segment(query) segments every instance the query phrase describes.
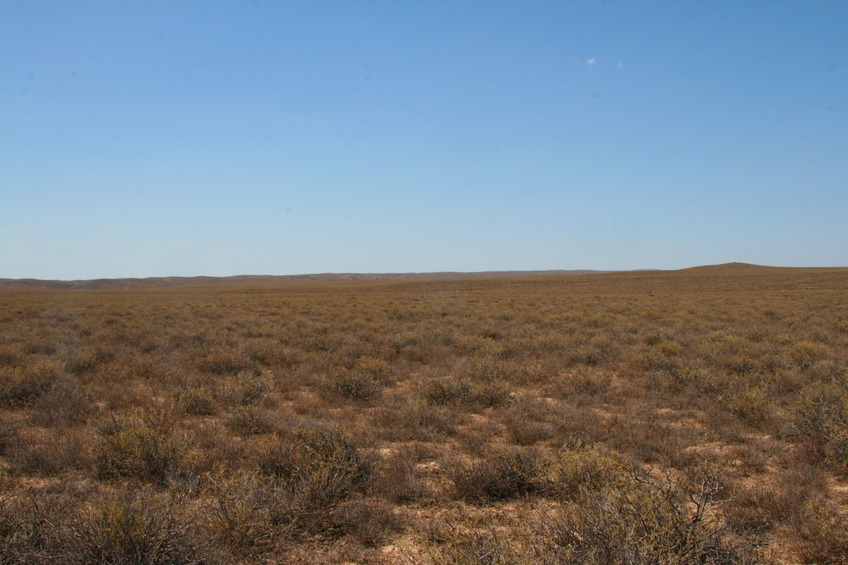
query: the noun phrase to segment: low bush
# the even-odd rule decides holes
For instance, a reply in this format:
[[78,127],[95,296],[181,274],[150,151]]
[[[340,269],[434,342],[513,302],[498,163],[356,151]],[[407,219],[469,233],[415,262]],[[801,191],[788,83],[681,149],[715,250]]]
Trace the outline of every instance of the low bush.
[[232,405],[249,406],[257,404],[265,400],[272,389],[272,384],[268,378],[257,371],[253,369],[245,369],[237,372],[234,378],[229,379],[225,382],[220,395],[223,402]]
[[506,539],[495,530],[491,528],[483,528],[476,524],[465,524],[459,525],[453,524],[442,528],[436,534],[439,544],[429,552],[429,562],[433,565],[520,565],[533,563],[530,556],[524,555],[514,547],[512,540]]
[[255,373],[257,370],[256,364],[248,357],[240,354],[227,351],[221,352],[213,352],[199,358],[196,362],[196,367],[202,372],[214,375],[223,376],[232,376],[241,373]]
[[819,500],[810,500],[796,517],[793,530],[797,540],[796,551],[802,563],[813,565],[835,565],[848,563],[848,521],[844,514],[844,509],[840,508],[838,504]]
[[429,378],[418,383],[418,396],[425,402],[430,404],[443,405],[462,402],[469,398],[471,392],[471,388],[468,382],[452,376],[441,376]]
[[809,460],[815,463],[825,462],[844,472],[848,459],[848,400],[844,391],[836,386],[819,383],[813,383],[802,391],[792,411],[794,425],[800,440],[802,448]]
[[65,378],[56,380],[50,390],[38,398],[34,405],[40,423],[49,426],[65,428],[84,424],[94,414],[95,409],[91,392],[74,378]]
[[333,512],[329,525],[337,535],[347,535],[366,547],[375,547],[385,539],[389,534],[401,530],[403,522],[398,514],[386,503],[378,500],[361,499],[344,502]]
[[561,498],[568,499],[584,498],[592,493],[621,484],[627,470],[626,464],[618,458],[588,446],[578,446],[574,449],[563,449],[548,465],[548,473],[551,482],[550,489],[552,493]]
[[49,391],[60,378],[63,370],[56,363],[42,362],[28,367],[0,368],[0,404],[13,407],[29,406]]
[[364,401],[373,398],[389,384],[389,367],[387,363],[378,359],[364,358],[358,360],[351,369],[344,368],[324,378],[324,389],[331,394],[358,401]]
[[212,534],[218,543],[235,553],[244,555],[267,551],[276,541],[289,539],[292,534],[291,500],[288,491],[281,485],[248,469],[231,470],[219,465],[208,477],[205,492],[209,501],[205,526]]
[[215,415],[218,410],[217,399],[214,390],[210,387],[197,383],[178,389],[174,395],[174,400],[175,404],[181,411],[187,415],[196,416],[208,416]]
[[375,463],[374,470],[374,480],[370,492],[380,496],[393,503],[400,504],[412,502],[421,498],[426,492],[427,488],[416,467],[416,460],[411,451],[406,449],[395,453]]
[[669,479],[657,483],[643,475],[632,474],[627,484],[600,489],[580,504],[567,507],[559,515],[537,524],[534,545],[537,562],[548,564],[568,564],[625,563],[630,565],[681,564],[697,563],[704,565],[743,565],[757,562],[756,542],[730,541],[725,526],[713,509],[720,502],[723,488],[719,479],[713,474],[690,486],[677,484]]
[[335,507],[357,491],[364,491],[371,476],[370,467],[358,453],[351,439],[342,429],[325,427],[316,427],[298,432],[288,443],[279,438],[270,439],[259,447],[258,474],[250,469],[233,470],[220,466],[211,474],[207,491],[212,500],[210,527],[227,546],[261,549],[304,532],[315,532],[325,527]]
[[98,563],[160,565],[199,565],[211,562],[207,549],[207,543],[193,525],[185,510],[185,500],[168,494],[156,494],[147,489],[125,490],[106,493],[90,505],[80,519],[74,521],[71,531],[74,561],[81,563]]
[[567,378],[568,383],[571,389],[575,393],[590,396],[595,396],[607,393],[611,388],[612,379],[610,374],[606,371],[602,371],[582,367],[573,371]]
[[159,421],[160,416],[153,414],[133,414],[129,415],[118,415],[103,421],[99,425],[100,436],[94,448],[95,467],[98,477],[105,479],[115,477],[129,477],[159,484],[166,484],[169,479],[188,473],[188,455],[186,446],[174,435],[165,422]]
[[270,414],[254,406],[239,406],[226,416],[226,423],[227,427],[239,436],[250,436],[269,433],[274,430],[274,423]]
[[471,464],[466,464],[455,462],[448,466],[448,476],[453,484],[456,497],[470,502],[481,503],[543,493],[549,486],[540,457],[537,453],[513,448],[490,452],[479,461]]

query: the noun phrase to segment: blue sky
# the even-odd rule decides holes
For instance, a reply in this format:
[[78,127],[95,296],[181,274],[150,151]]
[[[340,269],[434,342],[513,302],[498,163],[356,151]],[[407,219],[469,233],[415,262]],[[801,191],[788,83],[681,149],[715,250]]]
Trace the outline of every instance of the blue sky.
[[832,1],[741,2],[415,1],[12,1],[0,2],[0,277],[77,279],[139,276],[558,269],[676,268],[733,261],[792,266],[848,266],[848,3]]

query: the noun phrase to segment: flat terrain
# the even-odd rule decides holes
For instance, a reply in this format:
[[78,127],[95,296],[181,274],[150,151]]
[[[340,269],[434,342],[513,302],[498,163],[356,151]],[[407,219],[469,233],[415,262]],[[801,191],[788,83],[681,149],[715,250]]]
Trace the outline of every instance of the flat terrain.
[[848,555],[848,269],[786,269],[732,264],[676,271],[425,280],[366,280],[244,279],[144,288],[8,289],[0,293],[0,563],[608,563],[649,564],[846,563]]

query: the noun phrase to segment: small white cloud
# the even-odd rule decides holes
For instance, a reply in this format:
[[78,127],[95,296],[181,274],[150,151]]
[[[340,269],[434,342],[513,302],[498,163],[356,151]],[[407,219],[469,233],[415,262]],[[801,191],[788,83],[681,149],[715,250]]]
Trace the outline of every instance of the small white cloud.
[[585,64],[590,66],[595,64],[596,63],[596,59],[594,58],[590,58],[586,60],[585,59]]

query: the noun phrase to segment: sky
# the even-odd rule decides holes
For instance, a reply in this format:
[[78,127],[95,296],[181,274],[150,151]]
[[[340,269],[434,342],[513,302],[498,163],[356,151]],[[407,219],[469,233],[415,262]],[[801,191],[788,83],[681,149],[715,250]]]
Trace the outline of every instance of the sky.
[[583,269],[672,269],[734,261],[783,266],[848,266],[848,1],[755,1],[380,0],[170,1],[6,0],[0,3],[0,278],[76,279],[207,275]]

